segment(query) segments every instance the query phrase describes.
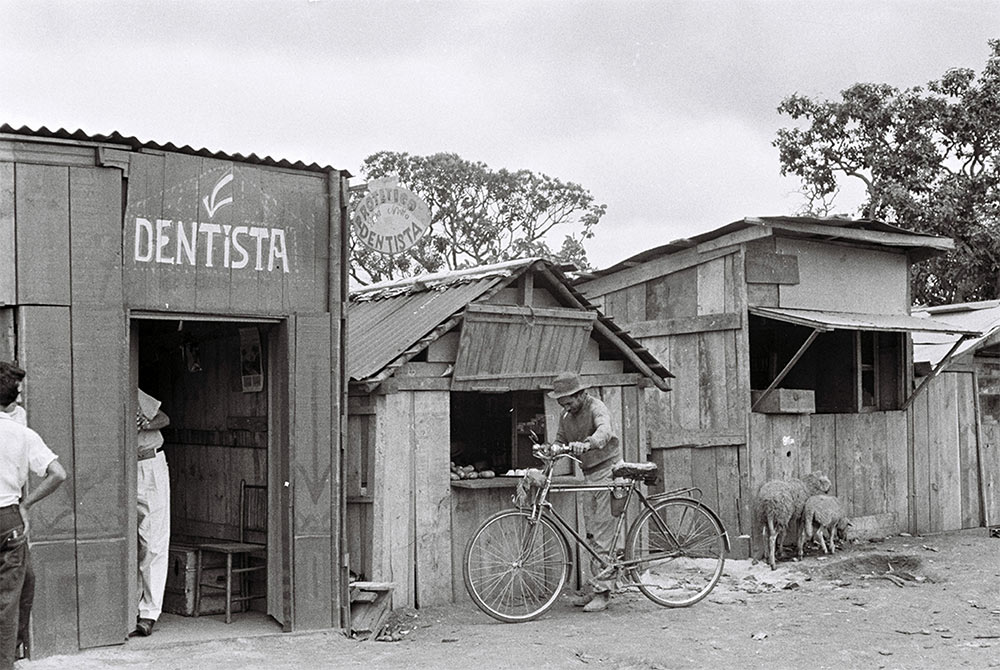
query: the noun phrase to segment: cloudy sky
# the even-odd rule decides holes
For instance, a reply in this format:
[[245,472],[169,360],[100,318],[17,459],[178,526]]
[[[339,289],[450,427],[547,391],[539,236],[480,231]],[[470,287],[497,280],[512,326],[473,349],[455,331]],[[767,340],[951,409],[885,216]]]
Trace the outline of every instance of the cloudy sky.
[[[777,128],[790,123],[774,111],[783,97],[795,92],[830,100],[858,81],[883,82],[902,88],[924,84],[952,67],[983,68],[990,38],[1000,37],[1000,3],[993,0],[822,1],[788,0],[719,1],[703,0],[466,0],[462,1],[284,0],[86,1],[0,0],[0,123],[132,135],[145,140],[330,165],[357,174],[363,157],[382,149],[425,155],[446,151],[499,168],[534,170],[581,184],[609,208],[587,248],[592,263],[602,268],[648,247],[716,228],[742,217],[793,213],[801,204],[797,180],[781,177],[773,139]],[[856,213],[857,191],[845,189],[836,211]]]

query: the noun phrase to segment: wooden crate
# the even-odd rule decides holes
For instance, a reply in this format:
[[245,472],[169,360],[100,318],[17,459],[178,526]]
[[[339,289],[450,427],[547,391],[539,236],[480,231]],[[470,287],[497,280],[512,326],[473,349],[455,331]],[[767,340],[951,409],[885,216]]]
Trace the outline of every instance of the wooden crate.
[[[195,580],[197,550],[193,545],[172,544],[169,550],[168,572],[163,602],[163,611],[184,616],[194,616]],[[225,571],[224,557],[216,554],[206,554],[203,559],[202,581],[207,582],[214,582],[224,587]],[[203,589],[200,612],[203,615],[225,613],[225,592],[214,589]],[[233,593],[239,593],[239,581],[234,578]]]
[[[815,394],[813,390],[776,388],[770,393],[759,406],[754,407],[755,412],[774,414],[810,414],[815,413]],[[756,405],[758,399],[764,391],[752,391],[752,404]]]

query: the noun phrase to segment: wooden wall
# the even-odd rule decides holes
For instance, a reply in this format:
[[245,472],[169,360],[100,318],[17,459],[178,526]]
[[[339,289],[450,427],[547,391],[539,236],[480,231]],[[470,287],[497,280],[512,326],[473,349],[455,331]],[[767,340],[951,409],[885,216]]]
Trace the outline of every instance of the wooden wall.
[[[298,172],[184,155],[138,153],[89,143],[47,142],[7,138],[0,140],[0,342],[5,357],[15,356],[28,373],[24,394],[29,423],[57,454],[70,476],[63,486],[32,511],[32,549],[38,578],[32,628],[33,657],[122,643],[134,624],[134,512],[135,452],[127,309],[288,317],[288,333],[283,332],[282,397],[289,399],[277,417],[264,405],[228,415],[224,429],[233,440],[191,432],[181,437],[229,472],[265,472],[267,431],[282,433],[275,438],[292,491],[282,491],[286,508],[297,514],[286,526],[288,547],[283,556],[296,556],[295,581],[286,585],[287,603],[295,602],[294,625],[299,629],[338,626],[342,614],[340,548],[340,380],[340,278],[331,256],[340,250],[343,207],[330,211],[330,203],[338,203],[341,185],[335,173]],[[197,210],[213,184],[198,182],[199,175],[234,170],[239,187],[232,195],[250,221],[286,229],[291,268],[274,282],[239,276],[234,267],[210,276],[192,267],[166,273],[167,261],[139,276],[125,269],[123,248],[132,261],[132,225],[123,225],[123,186],[132,166],[128,207],[133,216],[145,216],[134,206],[151,205],[150,216],[203,221]],[[178,474],[198,469],[185,454],[175,455]],[[219,490],[235,486],[218,478],[210,483]],[[221,518],[208,521],[215,531],[228,523]],[[235,494],[222,506],[228,519]],[[181,495],[181,506],[194,505],[194,499]],[[191,204],[179,195],[191,186]]]
[[63,486],[32,511],[32,550],[38,578],[32,622],[32,651],[40,656],[121,642],[134,617],[127,604],[126,466],[122,458],[127,385],[126,330],[122,302],[121,256],[121,171],[78,165],[81,151],[68,150],[50,159],[53,164],[0,163],[0,217],[0,249],[13,243],[16,261],[0,271],[0,288],[15,305],[16,341],[14,353],[28,373],[24,396],[30,424],[56,453],[70,476]]
[[[908,413],[911,445],[913,495],[909,526],[913,532],[921,533],[977,527],[983,523],[980,486],[980,457],[982,454],[984,473],[994,483],[997,460],[994,450],[987,446],[992,438],[990,422],[984,424],[982,449],[978,447],[977,431],[975,374],[970,370],[945,370],[929,382],[915,399]],[[985,481],[990,511],[997,511],[996,488]]]
[[695,258],[670,273],[603,295],[604,310],[648,348],[675,375],[670,393],[646,392],[645,397],[643,441],[650,458],[660,466],[665,489],[695,486],[701,489],[704,501],[717,510],[733,538],[748,531],[746,448],[746,411],[749,394],[748,347],[744,327],[746,307],[743,254],[737,249],[726,253],[718,252],[699,264]]
[[[345,472],[348,494],[348,530],[351,570],[367,579],[394,582],[393,607],[431,606],[465,597],[461,563],[464,547],[474,530],[488,515],[511,506],[511,498],[518,479],[502,478],[477,482],[473,488],[453,488],[450,478],[450,390],[402,390],[384,394],[350,398],[350,430]],[[589,391],[607,404],[621,441],[625,460],[645,462],[643,396],[657,391],[632,386],[624,387],[596,387]],[[574,496],[564,496],[559,508],[569,522],[586,532]],[[547,439],[554,438],[558,414],[555,403],[547,403]],[[577,584],[585,580],[590,566],[577,566]]]
[[[908,462],[906,412],[897,411],[855,414],[779,415],[750,413],[750,430],[751,450],[749,491],[753,494],[767,480],[802,477],[811,472],[821,472],[831,479],[831,493],[840,498],[852,520],[852,535],[859,537],[879,536],[904,530],[907,526]],[[760,529],[755,520],[751,534],[754,547],[759,553]]]
[[[128,188],[128,203],[124,221],[126,301],[131,308],[244,314],[277,314],[327,311],[329,301],[330,228],[326,174],[313,172],[293,172],[202,157],[167,153],[131,155]],[[194,264],[178,251],[178,225],[190,226],[193,221],[230,230],[240,226],[283,231],[289,271],[285,273],[278,262],[270,268],[270,239],[262,242],[262,261],[258,268],[256,239],[245,233],[237,239],[250,258],[244,267],[234,267],[243,261],[236,247],[224,255],[226,244],[220,231],[213,239],[213,257],[207,260],[208,244],[199,232]],[[153,228],[164,221],[163,247],[150,250],[142,223],[148,221]],[[230,196],[232,201],[208,212],[206,202],[221,201]],[[333,193],[330,200],[336,202],[340,194]],[[152,253],[153,260],[139,260]]]

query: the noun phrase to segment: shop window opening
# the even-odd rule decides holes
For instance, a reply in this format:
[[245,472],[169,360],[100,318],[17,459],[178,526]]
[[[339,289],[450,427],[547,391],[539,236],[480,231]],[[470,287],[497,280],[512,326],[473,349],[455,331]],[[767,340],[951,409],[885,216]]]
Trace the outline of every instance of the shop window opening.
[[[901,409],[902,398],[904,334],[896,332],[844,330],[820,332],[779,384],[777,388],[812,390],[815,396],[815,412],[820,413],[852,413]],[[765,390],[797,353],[813,332],[812,328],[750,315],[749,328],[751,389]]]

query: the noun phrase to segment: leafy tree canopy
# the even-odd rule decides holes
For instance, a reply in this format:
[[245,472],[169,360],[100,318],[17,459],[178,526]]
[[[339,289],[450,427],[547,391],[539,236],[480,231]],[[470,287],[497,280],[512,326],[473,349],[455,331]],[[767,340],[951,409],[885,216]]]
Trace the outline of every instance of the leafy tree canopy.
[[[422,237],[406,252],[390,256],[374,252],[361,244],[351,235],[351,274],[356,283],[364,284],[448,269],[457,269],[533,256],[574,264],[581,269],[590,269],[583,242],[593,237],[593,229],[605,212],[607,206],[595,203],[591,194],[581,186],[527,170],[491,170],[484,163],[468,161],[453,153],[442,153],[426,156],[384,151],[366,157],[361,169],[367,180],[397,175],[401,185],[414,192],[429,205],[432,215],[431,224]],[[551,250],[547,242],[554,231],[566,233],[559,250]]]
[[867,195],[859,213],[864,217],[883,220],[913,231],[949,236],[956,241],[955,251],[914,267],[913,301],[929,305],[997,298],[1000,293],[1000,119],[1000,40],[989,40],[990,55],[980,76],[970,69],[954,68],[925,86],[901,90],[886,84],[859,83],[842,92],[840,101],[820,101],[796,94],[783,99],[777,110],[800,122],[797,127],[779,129],[774,145],[779,149],[782,173],[800,176],[807,202],[802,214],[828,215],[839,189],[839,179],[850,177],[863,181]]

